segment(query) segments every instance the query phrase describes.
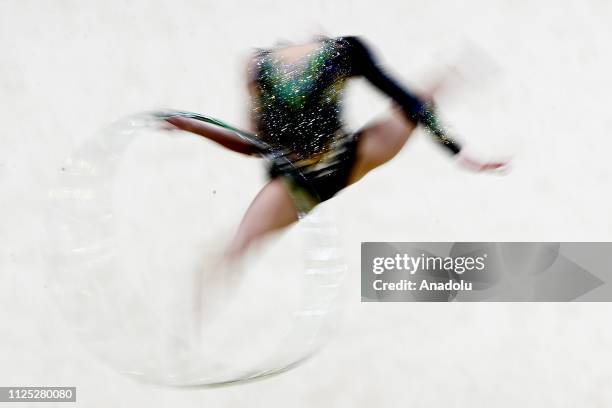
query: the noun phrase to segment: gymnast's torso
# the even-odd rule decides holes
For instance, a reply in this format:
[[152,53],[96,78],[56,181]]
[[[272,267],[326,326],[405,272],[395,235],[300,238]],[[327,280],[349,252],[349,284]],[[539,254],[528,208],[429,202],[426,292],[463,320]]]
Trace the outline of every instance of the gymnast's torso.
[[258,49],[251,65],[252,91],[252,116],[258,137],[275,148],[287,150],[296,159],[302,159],[318,157],[331,149],[334,144],[346,137],[341,120],[341,101],[346,80],[353,75],[351,59],[351,40],[346,37],[329,38],[325,37],[314,43],[305,53],[289,61],[277,48]]

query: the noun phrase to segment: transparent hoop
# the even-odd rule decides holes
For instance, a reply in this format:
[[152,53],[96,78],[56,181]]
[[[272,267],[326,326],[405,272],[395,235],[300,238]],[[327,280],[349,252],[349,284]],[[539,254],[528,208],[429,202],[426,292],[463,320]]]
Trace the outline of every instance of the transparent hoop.
[[[153,274],[154,268],[127,268],[122,257],[126,250],[119,237],[120,225],[116,215],[114,183],[121,177],[120,170],[126,152],[143,131],[159,128],[161,119],[157,113],[145,113],[131,116],[110,125],[70,155],[58,173],[57,181],[50,194],[46,220],[49,240],[48,256],[53,267],[47,281],[59,310],[86,348],[119,371],[145,381],[181,386],[208,385],[244,381],[280,372],[294,366],[316,352],[329,336],[336,314],[339,289],[346,268],[339,246],[338,230],[329,214],[319,208],[301,219],[296,228],[300,237],[303,270],[286,272],[295,282],[297,296],[283,296],[284,288],[263,288],[261,300],[243,304],[234,299],[230,312],[222,308],[220,314],[203,320],[190,307],[196,292],[192,292],[190,283],[197,272],[165,271]],[[275,317],[281,316],[274,331],[266,332]],[[259,274],[271,287],[276,283],[264,274]],[[281,297],[291,298],[284,305],[274,303]]]

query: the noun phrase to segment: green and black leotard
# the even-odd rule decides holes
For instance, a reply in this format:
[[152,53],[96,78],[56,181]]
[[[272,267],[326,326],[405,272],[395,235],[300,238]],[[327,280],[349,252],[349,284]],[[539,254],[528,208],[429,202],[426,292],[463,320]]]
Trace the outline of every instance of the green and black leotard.
[[301,212],[306,212],[319,202],[329,199],[346,185],[355,157],[356,146],[359,140],[359,132],[350,135],[345,131],[341,119],[341,101],[345,83],[350,78],[363,77],[391,98],[408,118],[425,126],[438,142],[453,154],[460,152],[460,146],[448,137],[438,124],[434,113],[429,105],[415,96],[392,79],[379,65],[367,46],[360,38],[353,36],[332,38],[323,38],[316,49],[297,61],[287,64],[276,58],[272,49],[258,50],[253,73],[256,95],[253,105],[253,115],[257,129],[257,137],[284,154],[288,160],[276,162],[270,168],[270,177],[281,177],[287,181],[293,193],[301,193]]

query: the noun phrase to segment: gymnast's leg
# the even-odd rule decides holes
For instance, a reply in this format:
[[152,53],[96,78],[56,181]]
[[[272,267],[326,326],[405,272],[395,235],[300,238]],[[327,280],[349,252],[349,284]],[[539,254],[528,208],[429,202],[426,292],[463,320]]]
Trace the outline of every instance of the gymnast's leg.
[[272,232],[285,228],[298,220],[298,215],[293,198],[291,196],[286,185],[279,177],[268,182],[260,191],[248,208],[226,253],[226,256],[231,259],[239,258],[255,241]]
[[365,127],[357,133],[357,138],[356,159],[350,174],[348,184],[355,183],[373,169],[387,162],[397,155],[411,136],[417,124],[408,120],[398,108],[393,108],[391,117],[377,121]]

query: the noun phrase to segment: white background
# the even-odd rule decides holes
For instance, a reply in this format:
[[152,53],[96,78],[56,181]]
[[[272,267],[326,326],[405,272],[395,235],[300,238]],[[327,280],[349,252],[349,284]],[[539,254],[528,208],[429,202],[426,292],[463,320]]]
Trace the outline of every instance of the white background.
[[[608,1],[358,1],[310,2],[116,1],[1,1],[0,11],[0,322],[0,385],[78,385],[80,407],[108,407],[377,406],[528,407],[609,407],[612,403],[610,306],[606,304],[360,304],[359,247],[362,241],[610,241],[610,148],[609,80],[612,6]],[[349,262],[344,317],[332,341],[319,355],[294,371],[266,380],[228,388],[181,390],[144,385],[119,375],[89,356],[65,330],[45,291],[43,275],[50,269],[43,256],[46,240],[43,221],[49,185],[60,160],[102,124],[127,113],[166,106],[210,114],[238,124],[244,123],[245,93],[241,85],[243,62],[251,46],[266,46],[284,38],[298,41],[321,30],[330,35],[359,34],[373,44],[389,67],[408,84],[418,87],[420,79],[469,42],[477,44],[487,61],[499,68],[481,87],[474,83],[439,101],[444,115],[472,151],[489,156],[514,155],[513,172],[505,177],[475,175],[461,171],[420,132],[393,161],[328,203],[339,215]],[[387,102],[362,83],[350,88],[347,111],[351,127],[357,127],[385,110]],[[464,66],[478,73],[478,67],[464,60]]]

